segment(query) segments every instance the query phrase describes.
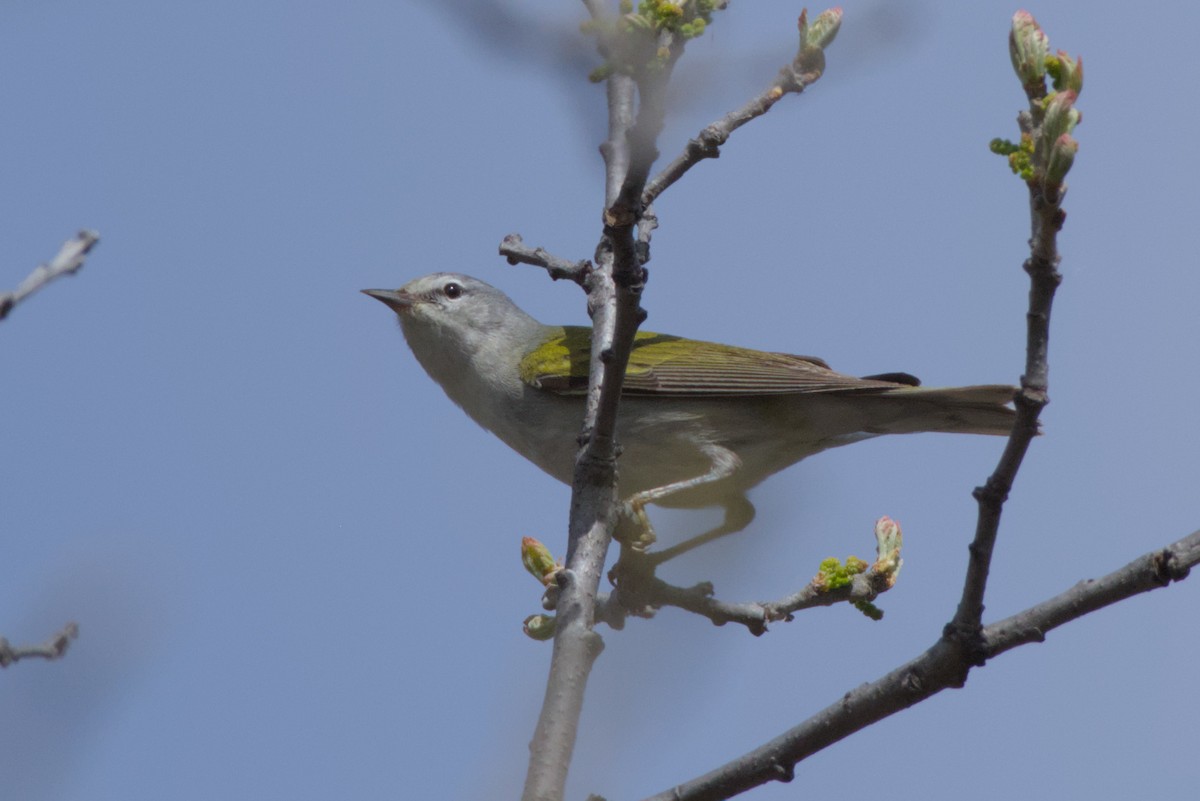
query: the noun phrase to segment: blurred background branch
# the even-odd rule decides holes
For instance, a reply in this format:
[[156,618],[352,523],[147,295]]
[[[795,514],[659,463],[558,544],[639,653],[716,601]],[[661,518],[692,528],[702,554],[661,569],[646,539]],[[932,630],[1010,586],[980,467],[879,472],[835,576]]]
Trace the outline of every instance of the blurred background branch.
[[6,318],[12,309],[27,298],[42,288],[60,277],[73,274],[82,268],[87,255],[99,240],[99,236],[95,231],[83,230],[64,243],[57,254],[50,262],[41,264],[12,292],[0,293],[0,320]]
[[22,659],[37,658],[48,660],[54,660],[64,656],[71,641],[77,638],[79,630],[77,623],[72,622],[67,624],[57,633],[41,644],[29,646],[12,646],[7,639],[0,637],[0,668],[5,668]]

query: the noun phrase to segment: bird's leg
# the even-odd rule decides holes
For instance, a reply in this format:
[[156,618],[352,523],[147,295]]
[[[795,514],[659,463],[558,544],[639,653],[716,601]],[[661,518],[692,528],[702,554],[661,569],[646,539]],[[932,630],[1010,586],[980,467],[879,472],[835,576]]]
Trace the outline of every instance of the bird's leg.
[[[645,551],[656,539],[653,528],[645,511],[645,506],[676,493],[728,478],[741,466],[741,461],[733,451],[719,445],[710,443],[703,446],[702,450],[711,460],[710,470],[701,475],[637,493],[626,502],[628,516],[638,531],[637,535],[620,540],[636,551]],[[753,517],[753,507],[746,500],[745,505],[749,507],[749,516],[742,525],[722,532],[729,533],[742,529]],[[721,531],[730,525],[730,506],[726,505],[726,522],[713,531]]]
[[725,513],[723,522],[709,531],[665,549],[646,555],[652,564],[656,566],[700,546],[726,535],[742,531],[754,519],[756,512],[755,507],[745,496],[741,495],[727,500],[724,504]]

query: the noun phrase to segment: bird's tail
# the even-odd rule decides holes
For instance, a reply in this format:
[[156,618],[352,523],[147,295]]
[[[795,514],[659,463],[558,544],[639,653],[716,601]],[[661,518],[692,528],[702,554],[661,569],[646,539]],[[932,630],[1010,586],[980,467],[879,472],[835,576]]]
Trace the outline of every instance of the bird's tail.
[[871,433],[890,434],[925,432],[965,433],[998,435],[1009,435],[1015,419],[1015,412],[1010,406],[1017,388],[1007,385],[978,385],[965,387],[943,388],[908,387],[897,388],[863,400],[879,402],[879,407],[872,416]]

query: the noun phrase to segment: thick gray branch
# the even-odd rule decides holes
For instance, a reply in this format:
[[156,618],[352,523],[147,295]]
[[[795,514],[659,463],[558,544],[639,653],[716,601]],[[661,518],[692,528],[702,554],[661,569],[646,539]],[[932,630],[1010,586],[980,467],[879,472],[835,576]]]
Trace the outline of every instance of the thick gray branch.
[[[594,628],[596,596],[617,514],[615,421],[617,404],[634,333],[640,320],[640,281],[630,280],[631,270],[640,275],[640,265],[631,264],[632,247],[614,246],[607,210],[604,234],[597,249],[596,268],[589,271],[584,282],[593,323],[592,350],[581,445],[573,480],[566,569],[561,572],[554,650],[543,704],[531,746],[531,755],[522,801],[558,801],[562,798],[577,733],[586,682],[591,667],[603,646]],[[602,148],[607,168],[606,198],[620,195],[631,161],[628,143],[631,127],[637,125],[632,115],[635,88],[632,79],[614,74],[608,86],[610,124],[609,139]],[[625,222],[626,236],[632,243],[633,218]]]
[[[532,754],[523,797],[524,801],[557,801],[561,799],[578,726],[586,676],[601,647],[594,626],[598,586],[617,515],[615,427],[618,401],[635,333],[646,314],[639,305],[649,257],[649,238],[656,223],[644,200],[650,169],[658,156],[657,143],[665,113],[664,93],[675,64],[684,51],[684,40],[665,29],[659,31],[656,52],[665,55],[652,69],[639,70],[636,79],[618,70],[608,78],[609,132],[601,149],[606,169],[604,229],[594,257],[595,266],[585,277],[589,311],[593,319],[592,348],[584,422],[573,481],[565,584],[561,588],[554,654],[542,710],[531,747]],[[793,67],[797,75],[819,72],[824,62],[820,48],[805,44],[806,15],[800,14],[801,48]],[[823,21],[828,25],[824,42],[832,41],[840,11]],[[594,17],[604,13],[599,0],[584,0]],[[609,48],[601,39],[602,55]]]
[[[646,799],[650,801],[719,801],[771,781],[789,781],[798,762],[844,738],[948,688],[962,686],[977,654],[945,635],[924,653],[875,681],[856,688],[803,723],[716,770]],[[1200,530],[1171,545],[1147,554],[1102,578],[1081,582],[1065,592],[1013,616],[982,628],[979,653],[985,660],[1027,643],[1043,641],[1047,632],[1094,611],[1186,578],[1191,568],[1200,563]]]

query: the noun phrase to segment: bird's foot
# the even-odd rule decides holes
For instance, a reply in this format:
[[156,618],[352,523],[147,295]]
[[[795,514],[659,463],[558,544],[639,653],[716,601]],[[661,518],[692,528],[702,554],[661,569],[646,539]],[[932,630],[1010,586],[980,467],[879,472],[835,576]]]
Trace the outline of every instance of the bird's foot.
[[643,553],[656,542],[656,536],[652,525],[645,510],[645,502],[638,502],[636,499],[623,504],[623,525],[619,524],[614,535],[618,542],[636,552]]

